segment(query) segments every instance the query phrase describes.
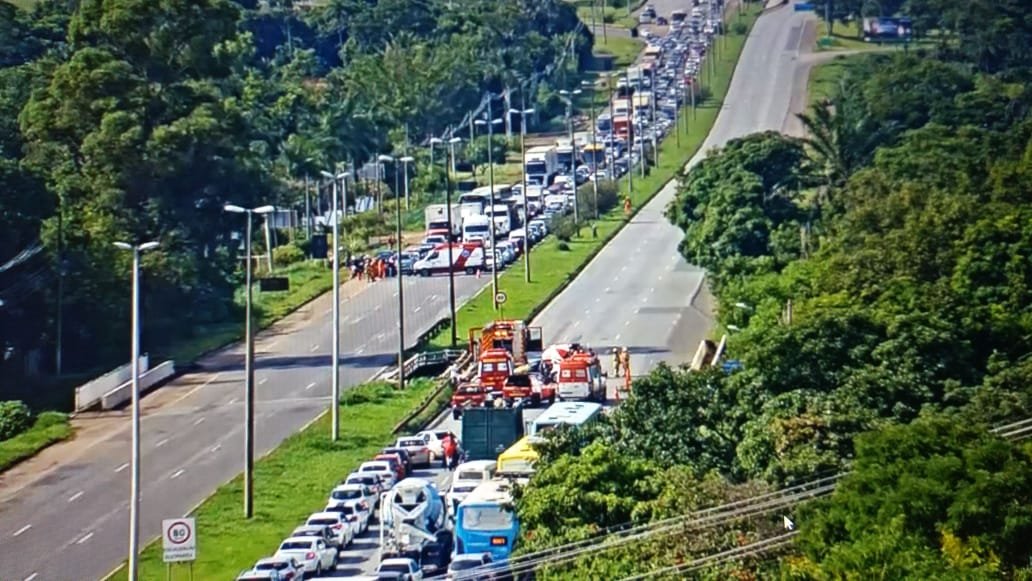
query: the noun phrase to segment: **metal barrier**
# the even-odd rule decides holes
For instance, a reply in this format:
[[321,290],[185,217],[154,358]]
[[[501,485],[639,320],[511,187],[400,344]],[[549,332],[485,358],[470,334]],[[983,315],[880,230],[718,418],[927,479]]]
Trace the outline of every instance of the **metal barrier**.
[[[100,376],[80,386],[75,388],[75,411],[80,412],[93,407],[99,403],[105,395],[131,379],[131,364],[127,363]],[[146,373],[149,368],[149,354],[142,354],[139,359],[140,373]]]
[[[139,384],[141,393],[170,378],[175,374],[174,361],[168,360],[140,375]],[[130,380],[107,392],[100,399],[101,409],[106,410],[113,409],[129,401],[132,396],[132,384]]]
[[467,351],[462,351],[454,363],[437,378],[437,387],[410,413],[393,427],[392,433],[397,434],[416,417],[425,411],[437,398],[444,391],[452,387],[450,377],[452,368],[462,370],[468,366],[472,359]]
[[[454,350],[449,349],[445,350],[417,353],[405,361],[403,366],[405,375],[407,377],[411,376],[415,371],[423,367],[434,365],[438,365],[451,362],[461,357],[467,351],[463,350]],[[398,380],[398,371],[396,366],[394,368],[386,372],[381,376],[381,380],[391,382]]]

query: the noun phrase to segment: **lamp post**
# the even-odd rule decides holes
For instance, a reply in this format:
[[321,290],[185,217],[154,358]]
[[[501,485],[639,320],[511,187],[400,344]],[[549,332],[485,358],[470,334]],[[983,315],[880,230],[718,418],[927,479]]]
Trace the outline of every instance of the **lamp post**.
[[615,128],[615,115],[613,109],[615,92],[615,88],[618,83],[619,73],[612,73],[607,79],[609,91],[609,107],[611,124],[610,133],[610,146],[609,151],[610,155],[609,168],[609,177],[613,182],[617,182],[618,178],[616,174],[615,159],[616,159],[615,152],[616,139]]
[[[332,200],[331,204],[333,256],[332,263],[332,301],[331,366],[331,441],[338,441],[340,436],[340,427],[339,406],[341,397],[339,364],[340,360],[340,263],[339,255],[340,251],[339,225],[340,219],[338,207],[338,200],[343,198],[346,202],[346,173],[335,174],[325,171],[320,171],[321,175],[332,181]],[[338,181],[341,185],[341,191],[338,192]]]
[[593,196],[594,200],[594,220],[599,220],[598,187],[597,181],[598,177],[597,172],[598,168],[597,149],[597,142],[596,137],[597,131],[597,127],[595,111],[595,83],[588,81],[582,81],[581,84],[590,91],[590,109],[592,149],[591,170]]
[[[409,179],[408,164],[416,160],[410,156],[405,156],[398,159],[403,165],[403,173],[405,202],[406,210],[410,209]],[[400,251],[400,235],[399,233],[399,253]],[[400,268],[400,255],[399,257],[399,270]]]
[[[452,200],[452,184],[451,177],[446,169],[446,201],[449,237],[449,267],[448,271],[449,283],[449,299],[450,319],[451,345],[454,349],[457,345],[457,330],[454,267],[455,260],[453,242],[451,238],[453,231]],[[449,162],[454,168],[454,146],[463,140],[458,137],[454,137],[449,140],[450,151],[449,152],[450,158]]]
[[132,282],[131,299],[131,379],[132,383],[131,404],[131,468],[129,555],[129,581],[138,581],[140,485],[140,416],[139,399],[140,315],[139,317],[140,277],[139,267],[141,253],[158,247],[158,242],[153,241],[137,245],[121,242],[113,243],[117,248],[133,252],[133,257],[131,278]]
[[494,310],[498,310],[499,306],[497,301],[498,289],[497,264],[495,249],[496,228],[494,212],[495,200],[495,190],[493,164],[493,125],[502,123],[503,119],[494,119],[491,104],[494,96],[488,99],[487,116],[489,120],[477,119],[475,125],[486,125],[488,130],[488,144],[487,151],[488,155],[490,200],[491,208],[490,231],[492,259],[492,298]]
[[569,171],[569,176],[574,195],[574,220],[575,224],[579,224],[579,203],[575,169],[576,163],[576,147],[574,140],[572,118],[573,97],[581,93],[581,89],[576,89],[571,91],[565,90],[560,90],[559,94],[564,97],[564,100],[567,106],[566,111],[566,119],[568,132],[568,136],[572,150]]
[[521,175],[521,190],[523,199],[524,221],[523,227],[524,231],[524,244],[525,282],[531,282],[530,247],[529,234],[529,223],[530,219],[526,175],[526,146],[525,141],[526,133],[527,117],[536,111],[532,108],[525,108],[525,95],[521,91],[521,105],[522,109],[510,109],[510,115],[515,114],[519,114],[521,123],[520,132],[521,162],[522,166]]
[[[396,268],[398,303],[398,355],[398,375],[399,389],[405,389],[404,353],[405,346],[404,299],[403,277],[401,271],[401,258],[400,253],[402,237],[402,224],[400,200],[396,191],[395,195],[396,209],[396,241],[397,245],[396,262]],[[395,162],[395,158],[388,155],[381,155],[377,158],[382,162]],[[396,182],[398,169],[397,163],[394,163]],[[403,161],[405,157],[398,160]]]
[[428,142],[429,144],[429,151],[430,153],[429,164],[431,168],[434,166],[434,146],[442,144],[443,140],[440,138],[435,137],[431,137]]
[[246,344],[245,365],[245,431],[244,483],[244,517],[250,519],[253,515],[253,478],[254,456],[254,407],[255,403],[254,366],[254,340],[252,308],[252,214],[267,214],[275,210],[274,206],[268,205],[252,208],[246,208],[226,203],[224,211],[232,213],[242,213],[247,215],[245,239],[246,269],[245,282],[246,286],[245,299],[245,340]]

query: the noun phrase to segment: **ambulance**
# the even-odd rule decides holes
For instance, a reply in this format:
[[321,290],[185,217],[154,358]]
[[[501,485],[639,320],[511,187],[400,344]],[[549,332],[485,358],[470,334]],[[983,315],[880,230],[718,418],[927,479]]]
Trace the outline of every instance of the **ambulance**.
[[465,271],[468,275],[484,268],[484,252],[483,245],[479,243],[453,243],[438,245],[423,258],[415,262],[411,268],[414,273],[421,276],[429,276],[436,273],[459,272]]

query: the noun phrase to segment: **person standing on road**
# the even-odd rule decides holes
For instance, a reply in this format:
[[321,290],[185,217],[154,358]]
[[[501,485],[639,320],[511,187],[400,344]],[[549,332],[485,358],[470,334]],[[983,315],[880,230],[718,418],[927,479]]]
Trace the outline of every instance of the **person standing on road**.
[[621,361],[621,354],[619,348],[613,348],[612,352],[613,356],[613,361],[614,377],[620,377]]
[[630,389],[631,383],[630,355],[627,348],[623,347],[620,354],[621,364],[625,374],[625,386],[628,391]]
[[457,453],[457,446],[455,441],[449,433],[443,440],[443,467],[448,470],[452,469],[454,460]]

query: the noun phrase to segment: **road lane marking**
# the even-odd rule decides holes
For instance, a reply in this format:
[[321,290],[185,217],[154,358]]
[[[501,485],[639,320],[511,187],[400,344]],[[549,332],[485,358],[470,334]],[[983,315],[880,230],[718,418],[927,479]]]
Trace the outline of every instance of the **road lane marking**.
[[32,524],[27,524],[18,530],[14,533],[13,534],[14,537],[17,537],[32,528]]
[[654,293],[656,289],[654,288],[656,287],[651,287],[649,291],[650,293]]
[[310,382],[305,388],[306,392],[308,390],[310,390],[315,387],[316,383],[314,382]]
[[129,467],[129,463],[124,463],[118,467],[114,470],[117,474],[118,473],[124,470]]
[[182,475],[185,471],[184,469],[180,469],[171,475],[170,479],[175,479]]
[[84,536],[77,541],[76,540],[76,544],[82,544],[86,542],[95,535],[94,534],[93,532],[89,532]]
[[374,311],[380,311],[382,307],[383,306],[378,304],[374,309]]
[[312,352],[316,351],[319,347],[319,346],[317,343],[310,348],[310,352]]
[[421,310],[421,306],[416,306],[413,312],[417,312]]
[[625,265],[621,267],[621,272],[626,270],[627,266]]
[[611,291],[611,287],[606,287],[604,291],[606,293],[610,292]]
[[630,325],[631,321],[630,320],[626,320],[628,321],[625,321],[625,327]]
[[228,401],[228,405],[231,405],[236,403],[237,402],[237,398],[233,398]]
[[597,297],[595,302],[597,303],[601,301],[601,297]]
[[219,444],[211,448],[211,453],[215,453],[219,451],[221,449],[222,445],[223,444]]
[[37,578],[38,574],[39,573],[34,572],[23,580],[24,581],[32,581]]
[[84,492],[85,491],[79,491],[67,499],[69,503],[73,502],[82,496],[83,496]]
[[438,295],[434,294],[430,295],[424,302],[429,302],[433,301],[437,299]]
[[158,448],[162,447],[164,445],[168,442],[168,438],[165,438],[157,443],[155,447]]
[[621,334],[617,334],[614,338],[614,341],[619,341]]
[[201,389],[209,385],[218,379],[221,374],[217,373],[209,379],[204,383],[192,389],[171,403],[169,407],[174,406],[184,399],[188,397],[196,392]]
[[267,382],[268,378],[267,377],[263,377],[258,381],[258,385],[262,385]]
[[356,355],[362,355],[364,352],[365,351],[365,347],[363,346],[356,351]]
[[205,421],[205,417],[201,416],[203,417],[198,418],[193,424],[195,426],[199,425]]

